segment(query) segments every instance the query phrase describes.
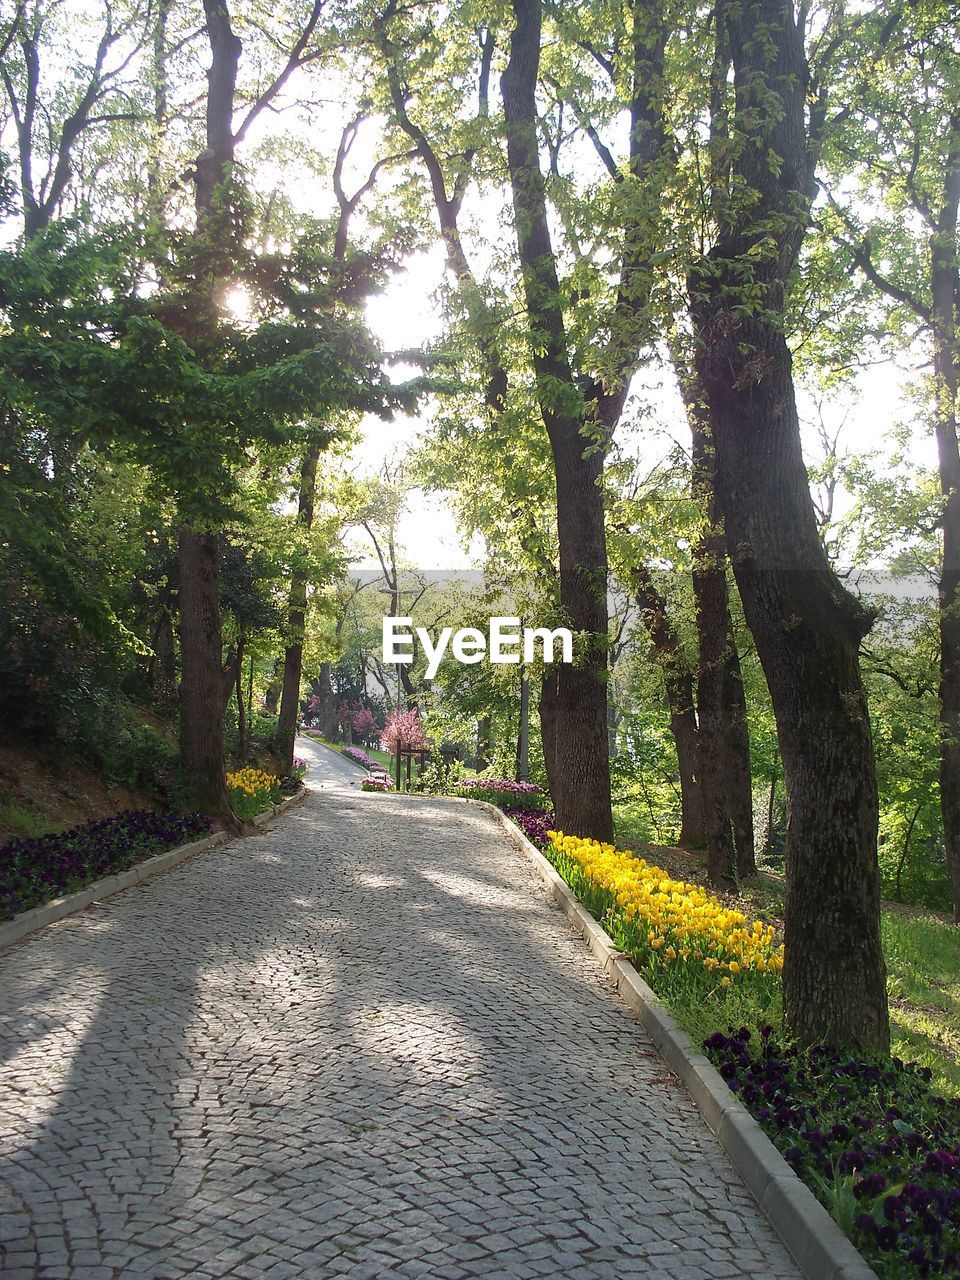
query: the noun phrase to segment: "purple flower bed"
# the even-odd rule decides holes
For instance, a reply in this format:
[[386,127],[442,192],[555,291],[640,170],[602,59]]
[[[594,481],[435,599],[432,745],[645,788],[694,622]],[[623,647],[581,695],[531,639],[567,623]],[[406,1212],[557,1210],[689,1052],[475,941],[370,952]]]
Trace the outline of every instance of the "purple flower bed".
[[814,1191],[880,1276],[893,1280],[960,1275],[960,1099],[944,1099],[931,1091],[929,1069],[894,1060],[870,1059],[825,1046],[783,1048],[774,1040],[772,1028],[764,1027],[756,1052],[751,1052],[750,1033],[744,1028],[731,1035],[716,1033],[704,1042],[707,1053],[727,1082],[799,1175]]
[[68,892],[72,892],[97,879],[123,870],[146,857],[197,839],[210,831],[210,819],[200,814],[182,815],[131,809],[108,819],[85,823],[62,833],[12,840],[0,847],[0,919],[5,919]]
[[543,788],[536,784],[503,779],[470,778],[462,780],[455,784],[455,794],[492,803],[504,809],[531,811],[543,810],[549,799]]
[[520,809],[506,808],[504,812],[523,832],[531,842],[543,850],[549,843],[547,832],[555,829],[556,818],[553,810],[536,812]]
[[349,747],[341,748],[341,754],[365,768],[369,770],[382,770],[383,766],[378,762],[374,760],[365,752],[359,748]]

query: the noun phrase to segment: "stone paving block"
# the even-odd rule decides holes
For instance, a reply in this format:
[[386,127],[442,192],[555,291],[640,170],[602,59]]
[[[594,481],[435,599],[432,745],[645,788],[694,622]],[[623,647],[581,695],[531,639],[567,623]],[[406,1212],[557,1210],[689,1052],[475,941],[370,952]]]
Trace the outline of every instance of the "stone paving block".
[[[242,1280],[376,1280],[389,1276],[422,1280],[607,1280],[623,1276],[694,1280],[730,1275],[797,1280],[799,1273],[682,1089],[663,1084],[663,1062],[531,868],[485,810],[431,799],[362,795],[344,784],[358,772],[325,756],[323,787],[267,831],[212,851],[0,954],[0,1143],[0,1209],[12,1224],[10,1239],[36,1245],[32,1280],[172,1280],[196,1276]],[[9,1260],[3,1279],[24,1268]]]

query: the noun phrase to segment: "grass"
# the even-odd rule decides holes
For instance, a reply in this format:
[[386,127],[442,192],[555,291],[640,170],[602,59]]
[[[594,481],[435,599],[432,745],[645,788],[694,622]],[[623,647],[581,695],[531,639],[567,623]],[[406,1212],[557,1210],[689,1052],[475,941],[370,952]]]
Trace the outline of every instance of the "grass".
[[915,1060],[932,1069],[940,1089],[960,1097],[960,929],[933,916],[884,911],[882,915],[883,946],[887,964],[893,1050],[901,1058]]
[[20,837],[36,837],[59,829],[59,825],[48,816],[23,806],[12,800],[2,800],[0,804],[0,829]]
[[[884,951],[888,973],[892,1053],[906,1061],[915,1061],[931,1069],[937,1089],[952,1097],[960,1094],[960,929],[929,914],[907,912],[891,906],[882,910],[881,921]],[[723,1002],[721,1011],[698,998],[671,1000],[672,1011],[697,1044],[714,1030],[743,1025],[756,1032],[765,1021],[778,1027],[782,1012],[778,986],[776,998],[767,1008],[756,1008],[749,991],[730,991]],[[618,847],[632,849],[677,877],[706,885],[705,857],[667,846],[651,846],[643,840],[630,806],[615,809]],[[782,925],[783,907],[783,881],[766,873],[740,886],[738,893],[720,895],[727,901],[738,906],[746,914]]]

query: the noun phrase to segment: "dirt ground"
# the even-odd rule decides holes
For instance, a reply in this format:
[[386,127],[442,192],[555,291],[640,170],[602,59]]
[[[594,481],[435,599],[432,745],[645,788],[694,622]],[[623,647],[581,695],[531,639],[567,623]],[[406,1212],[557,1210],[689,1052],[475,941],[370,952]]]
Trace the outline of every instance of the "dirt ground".
[[145,797],[121,787],[108,785],[104,779],[75,760],[66,760],[52,748],[37,748],[8,743],[0,745],[0,843],[14,836],[24,834],[24,820],[35,828],[30,834],[66,829],[84,821],[111,816],[124,809],[155,807]]

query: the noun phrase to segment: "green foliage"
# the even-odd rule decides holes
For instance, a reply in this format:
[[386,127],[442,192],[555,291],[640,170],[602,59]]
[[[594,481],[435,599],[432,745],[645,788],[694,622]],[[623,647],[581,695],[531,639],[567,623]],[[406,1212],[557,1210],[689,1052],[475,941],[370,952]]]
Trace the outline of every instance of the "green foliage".
[[53,829],[48,817],[10,799],[4,797],[0,802],[0,829],[6,832],[11,832],[14,836],[33,837],[48,833]]
[[936,678],[937,663],[936,600],[930,596],[888,597],[882,598],[883,612],[864,646],[864,670],[868,685],[880,797],[880,862],[884,897],[932,908],[946,909],[951,902],[939,807],[939,732]]
[[133,718],[127,721],[116,720],[99,728],[100,739],[99,748],[103,771],[108,780],[133,790],[166,798],[172,798],[176,792],[179,757],[176,745],[171,736]]
[[946,1093],[960,1097],[960,955],[956,926],[930,916],[900,913],[890,910],[882,914],[883,947],[888,970],[888,988],[891,999],[892,1050],[904,1059],[917,1061],[931,1069],[938,1086]]
[[268,748],[272,746],[276,738],[277,717],[264,714],[255,708],[250,714],[248,725],[252,743],[261,748]]

